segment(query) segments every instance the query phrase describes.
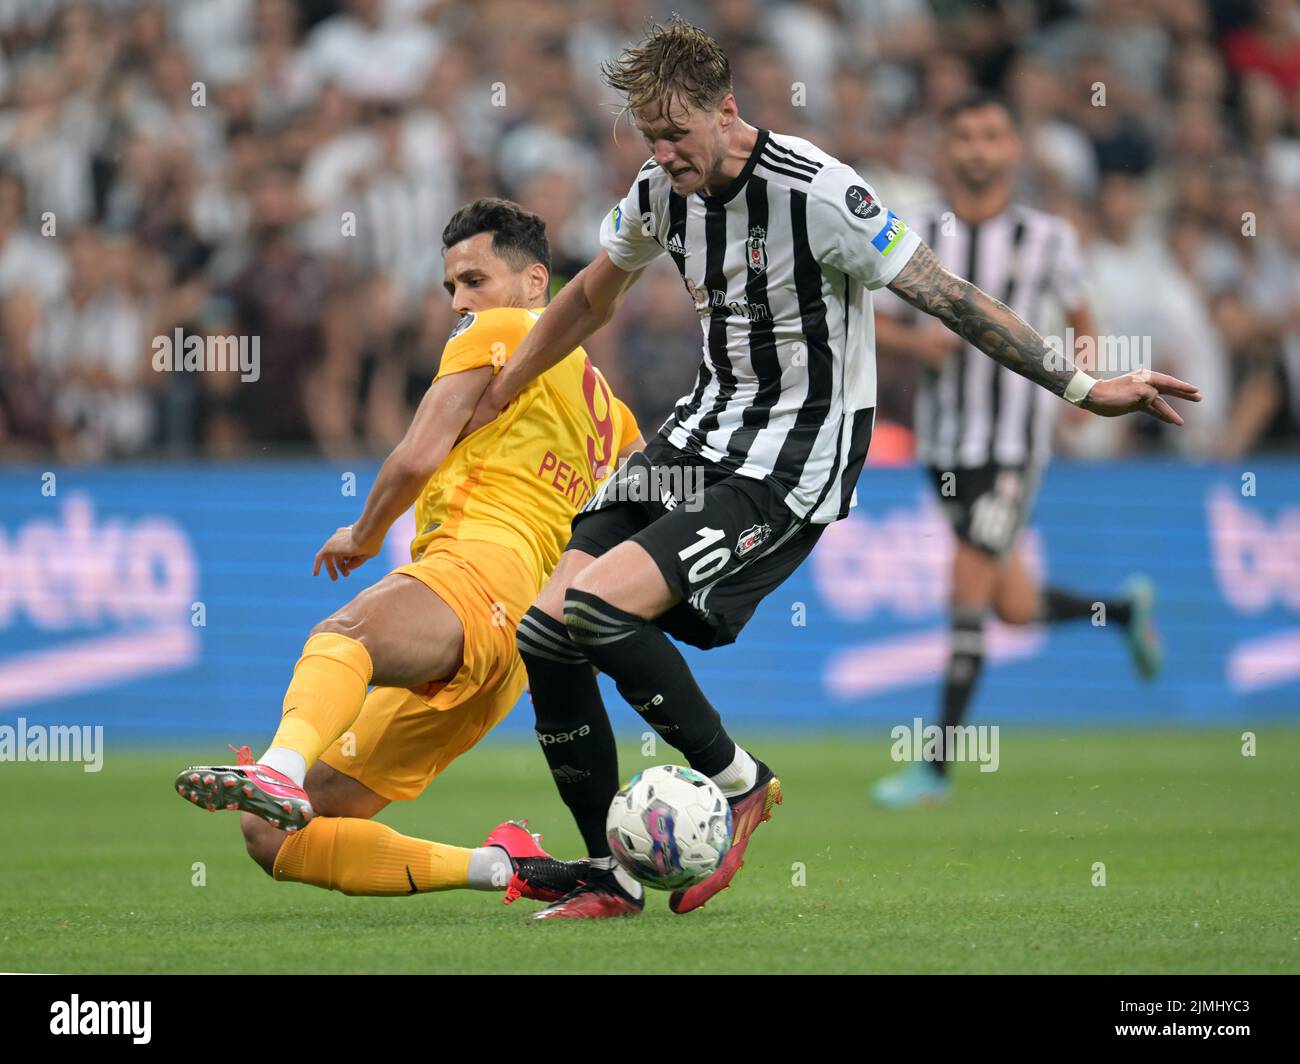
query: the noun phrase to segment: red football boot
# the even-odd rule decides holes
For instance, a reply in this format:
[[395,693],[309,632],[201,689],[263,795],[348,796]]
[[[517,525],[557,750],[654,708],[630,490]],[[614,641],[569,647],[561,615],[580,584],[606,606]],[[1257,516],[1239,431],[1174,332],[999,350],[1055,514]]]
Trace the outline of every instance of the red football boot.
[[618,882],[612,870],[592,869],[587,874],[586,880],[559,900],[533,914],[532,919],[539,920],[568,919],[597,919],[639,915],[644,909],[644,898],[633,898]]
[[290,778],[276,770],[258,763],[245,763],[236,765],[190,767],[178,774],[175,781],[176,790],[184,798],[211,811],[224,810],[238,810],[255,814],[280,829],[290,832],[306,827],[314,814],[306,791]]
[[508,820],[496,826],[484,841],[484,846],[496,846],[505,851],[511,863],[512,875],[505,892],[504,903],[509,904],[521,897],[532,900],[551,902],[559,900],[579,885],[588,873],[589,866],[587,861],[564,861],[556,859],[540,847],[541,835],[528,832],[526,820],[512,821]]
[[742,866],[745,849],[752,834],[760,824],[770,819],[773,807],[782,801],[781,783],[761,761],[759,777],[754,788],[740,797],[730,800],[733,814],[733,834],[730,848],[716,871],[706,879],[690,887],[675,891],[670,895],[669,906],[673,912],[681,914],[699,908],[729,885]]

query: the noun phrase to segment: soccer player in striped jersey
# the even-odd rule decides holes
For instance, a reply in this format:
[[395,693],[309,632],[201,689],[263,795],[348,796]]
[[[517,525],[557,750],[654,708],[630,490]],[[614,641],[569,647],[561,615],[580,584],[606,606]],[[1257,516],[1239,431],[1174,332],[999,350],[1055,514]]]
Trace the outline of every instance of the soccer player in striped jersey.
[[622,695],[693,768],[715,780],[733,805],[733,843],[720,869],[700,884],[671,894],[670,909],[681,914],[698,908],[731,883],[753,832],[780,799],[780,782],[769,767],[733,741],[668,635],[705,649],[734,641],[762,599],[801,564],[828,523],[848,515],[870,438],[875,402],[873,291],[885,286],[944,323],[994,359],[1067,400],[1109,417],[1141,409],[1174,424],[1182,422],[1161,394],[1198,399],[1195,387],[1159,374],[1098,382],[1049,350],[1040,336],[1004,305],[946,270],[913,230],[880,201],[863,176],[806,140],[757,128],[740,118],[727,58],[706,33],[675,17],[604,68],[606,82],[626,95],[628,113],[652,153],[601,227],[602,252],[566,286],[479,403],[469,427],[489,422],[531,380],[610,319],[621,296],[656,257],[669,255],[700,317],[705,351],[694,389],[680,400],[644,453],[632,457],[574,521],[572,537],[557,570],[518,628],[544,755],[588,848],[593,872],[582,886],[536,915],[542,918],[601,918],[639,913],[644,904],[640,886],[613,863],[605,836],[605,815],[619,781],[614,739],[590,665],[611,676]]
[[[1162,655],[1153,620],[1154,588],[1144,576],[1132,576],[1123,595],[1083,594],[1057,587],[1040,587],[1017,546],[1048,456],[1059,404],[1050,393],[988,358],[975,346],[937,325],[888,292],[876,309],[880,348],[922,360],[916,407],[917,456],[926,467],[956,537],[951,590],[951,644],[942,697],[941,728],[962,725],[982,666],[984,621],[991,611],[1004,623],[1018,625],[1094,618],[1103,607],[1105,620],[1124,633],[1137,673],[1149,681],[1159,670]],[[939,258],[969,282],[997,295],[1006,306],[1043,330],[1095,340],[1095,327],[1086,299],[1077,236],[1067,220],[1012,201],[1022,143],[1010,108],[993,94],[976,92],[952,105],[944,115],[941,148],[946,197],[909,211],[909,219]],[[942,800],[949,794],[948,762],[943,757],[911,766],[878,782],[872,794],[883,806],[902,807]]]
[[378,553],[393,522],[414,505],[417,526],[409,564],[398,567],[314,628],[293,671],[277,732],[260,760],[185,769],[174,782],[181,797],[209,810],[238,810],[248,853],[272,877],[358,895],[394,895],[467,888],[550,901],[565,895],[586,873],[585,863],[554,860],[522,825],[507,820],[473,849],[405,836],[371,818],[392,801],[414,799],[457,757],[467,752],[514,707],[527,682],[513,639],[515,627],[560,557],[574,513],[589,499],[619,460],[643,446],[635,420],[577,344],[522,392],[508,415],[472,435],[462,432],[489,381],[544,316],[551,256],[543,220],[508,201],[484,198],[457,211],[443,231],[445,287],[460,320],[447,342],[435,376],[405,436],[382,466],[357,522],[334,532],[316,555],[315,572],[346,577]]

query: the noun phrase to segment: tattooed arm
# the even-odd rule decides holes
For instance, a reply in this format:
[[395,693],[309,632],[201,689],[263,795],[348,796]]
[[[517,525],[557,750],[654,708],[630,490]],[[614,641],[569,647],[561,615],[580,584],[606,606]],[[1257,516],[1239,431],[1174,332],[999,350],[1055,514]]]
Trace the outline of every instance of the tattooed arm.
[[[941,320],[947,327],[994,360],[1062,397],[1079,370],[1067,353],[1054,351],[1033,328],[1001,302],[945,269],[929,247],[921,244],[888,287],[909,304]],[[1167,395],[1199,402],[1199,389],[1168,375],[1144,370],[1091,384],[1081,407],[1103,416],[1117,416],[1139,410],[1173,425],[1182,425],[1182,419],[1162,396]]]

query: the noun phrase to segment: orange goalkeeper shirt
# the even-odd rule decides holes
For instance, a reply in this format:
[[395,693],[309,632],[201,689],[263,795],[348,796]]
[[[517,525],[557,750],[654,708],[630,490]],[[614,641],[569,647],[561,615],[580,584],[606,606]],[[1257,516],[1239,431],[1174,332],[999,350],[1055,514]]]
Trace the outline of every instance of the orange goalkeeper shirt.
[[[415,506],[417,534],[410,547],[415,561],[435,536],[494,542],[515,551],[530,566],[539,590],[554,569],[569,537],[571,520],[617,463],[618,454],[640,434],[633,414],[614,395],[581,346],[528,384],[503,413],[456,444],[437,472],[429,480]],[[435,379],[488,364],[499,370],[539,318],[541,310],[496,308],[466,315],[448,340]]]

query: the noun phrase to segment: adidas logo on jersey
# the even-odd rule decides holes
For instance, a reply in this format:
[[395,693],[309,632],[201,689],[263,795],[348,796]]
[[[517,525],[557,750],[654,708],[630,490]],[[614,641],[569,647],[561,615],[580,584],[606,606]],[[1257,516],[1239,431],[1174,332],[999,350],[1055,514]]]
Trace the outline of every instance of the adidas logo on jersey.
[[689,257],[691,253],[687,250],[682,233],[679,231],[673,231],[669,236],[665,244],[666,250],[671,254],[679,255],[683,257]]

